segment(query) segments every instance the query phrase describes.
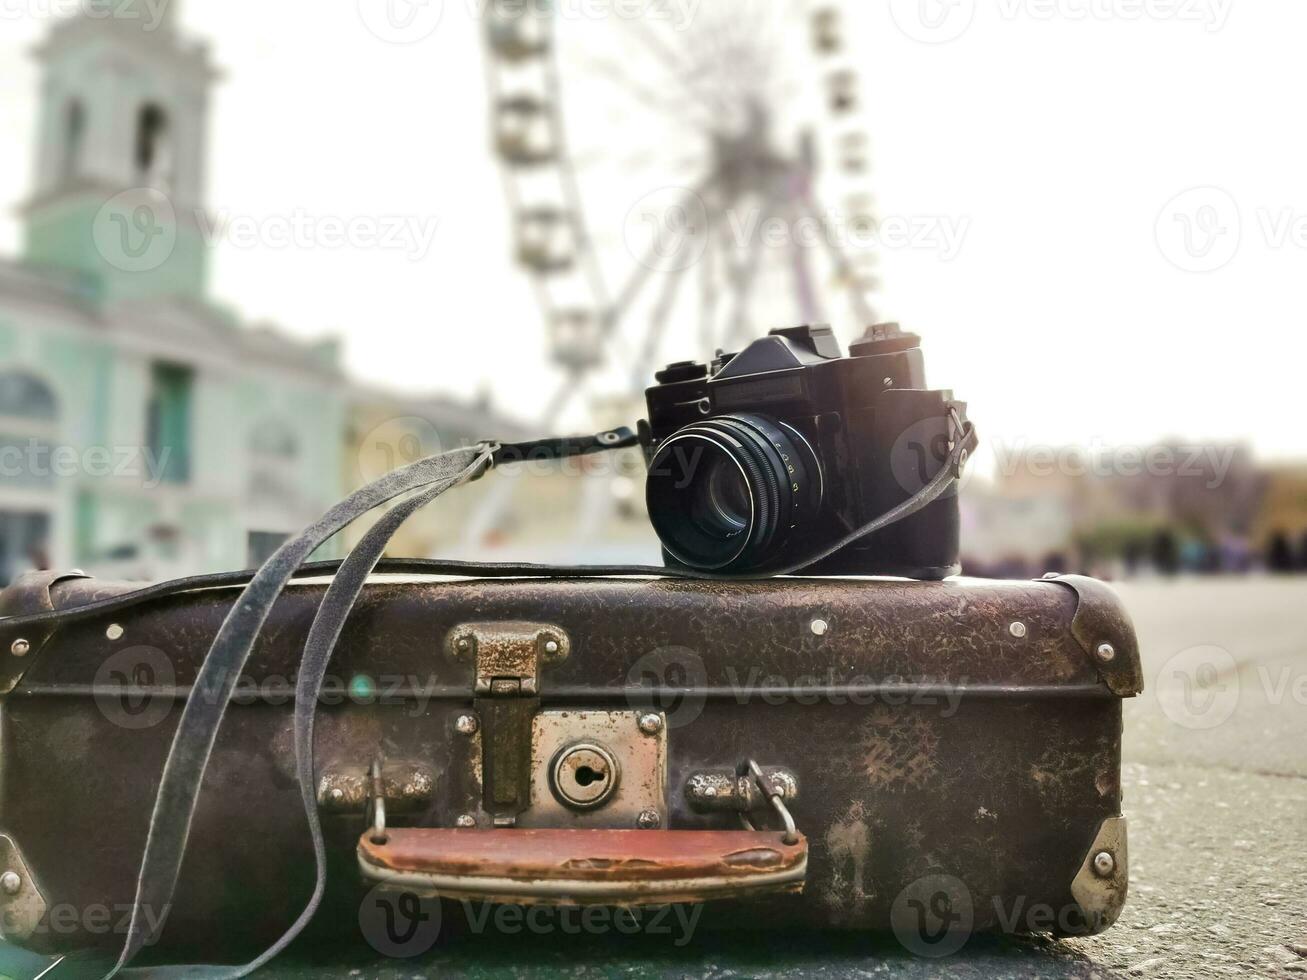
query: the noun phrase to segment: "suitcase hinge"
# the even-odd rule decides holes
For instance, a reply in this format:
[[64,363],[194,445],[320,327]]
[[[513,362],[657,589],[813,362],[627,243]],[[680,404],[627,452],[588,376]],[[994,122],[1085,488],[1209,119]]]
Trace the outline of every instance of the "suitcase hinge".
[[452,630],[446,643],[450,653],[456,660],[469,660],[474,664],[473,704],[482,732],[483,805],[497,826],[513,826],[519,813],[530,805],[532,745],[532,721],[540,706],[540,666],[565,659],[571,645],[567,634],[557,626],[522,622],[464,624]]

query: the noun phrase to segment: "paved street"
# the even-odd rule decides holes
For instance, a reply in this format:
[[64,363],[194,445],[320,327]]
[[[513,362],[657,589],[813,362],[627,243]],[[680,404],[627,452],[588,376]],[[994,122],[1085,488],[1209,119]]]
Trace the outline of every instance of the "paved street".
[[1273,977],[1307,977],[1307,590],[1307,579],[1284,581],[1157,582],[1129,584],[1121,589],[1142,638],[1148,691],[1126,707],[1125,807],[1130,821],[1131,897],[1121,922],[1100,938],[1067,942],[973,939],[961,953],[944,963],[912,959],[891,940],[854,936],[781,937],[698,936],[683,949],[664,940],[634,943],[624,937],[499,940],[460,939],[417,961],[377,963],[360,949],[348,962],[320,962],[308,951],[277,967],[273,976],[402,978],[428,975],[613,977],[658,975],[728,977],[941,975],[964,977]]

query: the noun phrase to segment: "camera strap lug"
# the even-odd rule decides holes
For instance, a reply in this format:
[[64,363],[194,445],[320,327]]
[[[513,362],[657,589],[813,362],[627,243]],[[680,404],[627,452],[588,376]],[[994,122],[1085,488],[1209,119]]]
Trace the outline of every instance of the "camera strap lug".
[[[955,479],[961,479],[975,441],[974,428],[964,420],[965,404],[960,402],[949,402],[948,407],[948,415],[949,427],[948,444],[950,472]],[[963,443],[961,451],[957,452],[959,443]]]

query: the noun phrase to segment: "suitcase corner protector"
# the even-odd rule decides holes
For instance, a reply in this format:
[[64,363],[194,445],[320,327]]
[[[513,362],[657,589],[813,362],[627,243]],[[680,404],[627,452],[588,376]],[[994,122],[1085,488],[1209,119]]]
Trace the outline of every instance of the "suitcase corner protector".
[[1138,642],[1133,624],[1119,596],[1107,583],[1082,575],[1050,575],[1039,581],[1049,581],[1069,588],[1076,593],[1077,605],[1070,626],[1070,633],[1088,657],[1111,692],[1121,698],[1138,696],[1144,690],[1144,678]]
[[1072,896],[1083,914],[1085,928],[1081,935],[1093,935],[1103,932],[1117,921],[1125,904],[1128,892],[1127,820],[1121,816],[1114,816],[1103,821],[1071,884]]

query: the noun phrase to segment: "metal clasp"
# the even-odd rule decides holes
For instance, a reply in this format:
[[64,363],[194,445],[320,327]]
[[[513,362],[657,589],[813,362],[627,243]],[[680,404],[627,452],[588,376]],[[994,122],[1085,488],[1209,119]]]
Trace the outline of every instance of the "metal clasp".
[[529,697],[539,694],[539,672],[541,664],[559,661],[566,658],[570,649],[570,642],[566,632],[556,626],[524,622],[496,622],[459,625],[447,637],[447,649],[456,660],[472,659],[474,663],[474,694],[479,697]]
[[385,844],[388,838],[386,826],[386,799],[382,763],[379,757],[373,764],[370,771],[370,790],[368,798],[368,819],[372,829],[371,838],[374,844]]
[[473,709],[481,728],[483,796],[483,808],[491,814],[494,826],[513,826],[519,814],[530,805],[532,721],[540,706],[540,673],[542,665],[567,658],[571,643],[565,631],[554,625],[515,621],[463,624],[453,629],[445,642],[450,655],[457,660],[472,660],[474,666]]
[[[794,819],[785,804],[781,793],[773,782],[765,776],[760,766],[752,759],[747,759],[737,768],[737,774],[742,777],[747,775],[755,782],[758,788],[771,805],[783,822],[785,829],[783,840],[786,845],[794,845],[800,840]],[[756,830],[746,812],[740,812],[740,818],[743,826],[750,831]]]

